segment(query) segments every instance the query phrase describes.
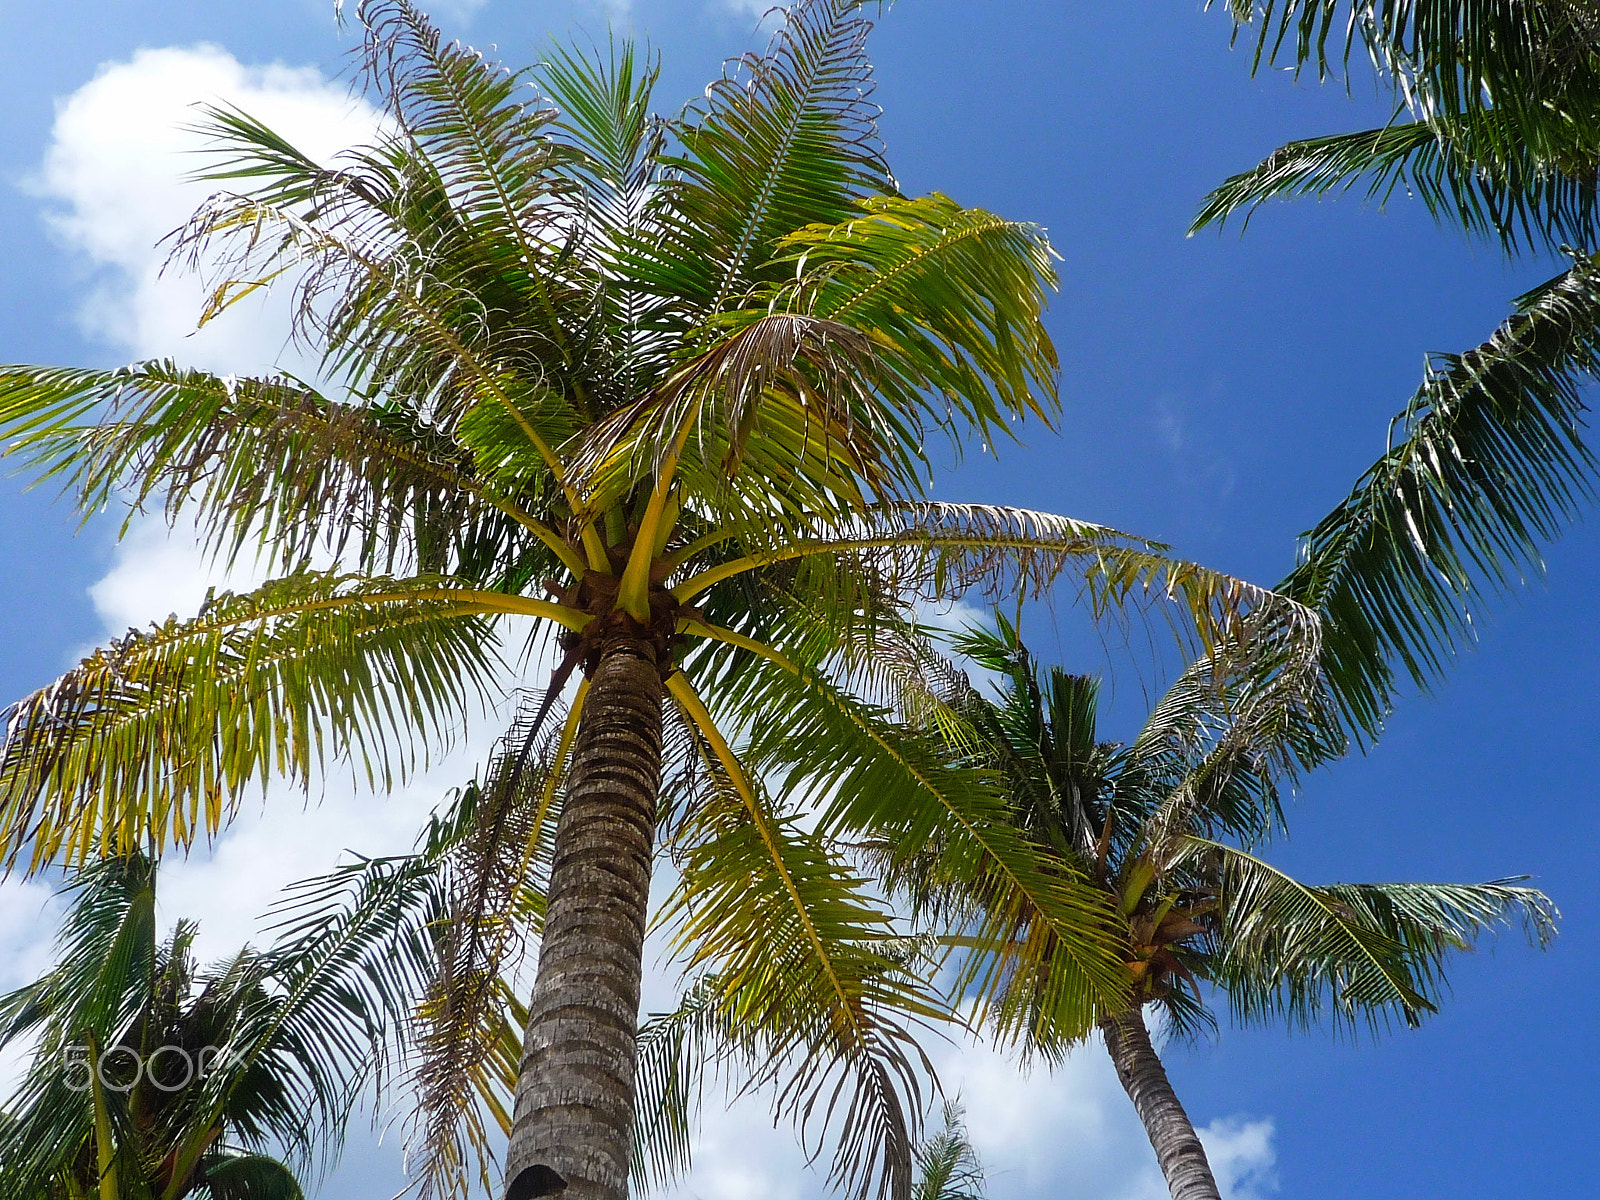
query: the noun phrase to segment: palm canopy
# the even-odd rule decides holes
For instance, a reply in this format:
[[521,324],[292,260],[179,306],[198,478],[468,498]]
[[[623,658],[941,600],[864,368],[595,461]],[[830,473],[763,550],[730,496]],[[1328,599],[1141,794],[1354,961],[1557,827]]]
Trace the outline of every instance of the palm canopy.
[[[1380,1028],[1397,1020],[1412,1025],[1435,1009],[1446,958],[1504,920],[1518,918],[1541,944],[1553,935],[1555,911],[1543,894],[1507,880],[1472,886],[1417,884],[1304,885],[1250,852],[1283,824],[1279,790],[1331,735],[1321,697],[1279,684],[1220,685],[1200,663],[1163,695],[1136,738],[1126,746],[1098,740],[1098,682],[1053,667],[1041,672],[1003,615],[996,630],[974,629],[957,638],[957,648],[1000,677],[998,697],[983,696],[959,679],[944,693],[965,751],[1005,777],[1013,820],[1070,872],[1092,879],[1116,911],[1131,1004],[1162,1007],[1174,1029],[1192,1032],[1213,1022],[1202,985],[1214,987],[1239,1021]],[[1084,1034],[1072,1020],[1061,1021],[1046,955],[1038,971],[1011,971],[991,1014],[999,1032],[1049,1056],[1060,1054]],[[929,914],[943,922],[993,900],[994,888],[950,887],[937,873],[911,862]],[[1039,936],[1025,917],[1016,921],[1011,937],[1020,941]],[[984,957],[987,948],[965,936],[953,940]]]
[[197,927],[183,920],[162,940],[156,917],[156,866],[146,856],[134,855],[97,861],[70,876],[63,889],[71,901],[59,938],[58,964],[37,981],[0,998],[0,1046],[34,1038],[31,1062],[0,1123],[0,1189],[19,1200],[57,1200],[93,1196],[109,1200],[302,1200],[301,1186],[279,1153],[306,1167],[331,1153],[371,1066],[369,1051],[387,1016],[353,965],[384,933],[370,924],[327,938],[282,937],[264,951],[248,949],[203,970],[191,953]]
[[1559,275],[1516,301],[1510,316],[1484,343],[1462,354],[1431,354],[1423,382],[1391,425],[1387,450],[1332,512],[1303,538],[1300,565],[1279,587],[1324,615],[1328,670],[1352,726],[1375,736],[1403,681],[1428,686],[1461,643],[1471,640],[1483,592],[1502,591],[1542,569],[1540,543],[1558,536],[1594,494],[1594,463],[1584,436],[1585,393],[1600,371],[1600,270],[1596,198],[1600,167],[1600,28],[1590,7],[1561,0],[1454,0],[1443,4],[1240,0],[1228,9],[1256,43],[1256,63],[1285,60],[1325,72],[1339,56],[1363,48],[1395,88],[1396,115],[1382,128],[1292,142],[1208,195],[1193,228],[1216,225],[1278,197],[1316,196],[1364,184],[1370,197],[1385,201],[1399,188],[1421,199],[1438,220],[1499,241],[1509,253],[1557,249],[1572,262]]
[[[795,1112],[842,1113],[845,1149],[894,1143],[888,1175],[903,1191],[911,1160],[901,1096],[917,1069],[908,1038],[885,1013],[928,1006],[884,947],[895,925],[875,889],[840,865],[835,846],[887,835],[941,853],[954,870],[1000,872],[1079,961],[1059,974],[1084,1018],[1126,986],[1097,891],[1038,867],[989,776],[945,763],[937,743],[884,701],[883,664],[917,641],[908,606],[917,596],[1080,587],[1100,613],[1168,602],[1216,662],[1260,660],[1264,645],[1307,670],[1317,622],[1302,606],[1167,556],[1160,545],[1062,516],[927,501],[927,437],[1001,439],[1020,418],[1054,419],[1057,359],[1042,320],[1054,259],[1043,231],[932,195],[900,195],[877,143],[862,4],[814,0],[792,6],[766,54],[744,57],[674,120],[652,114],[655,63],[627,43],[596,54],[558,49],[536,70],[514,74],[443,38],[406,0],[363,3],[365,82],[387,107],[376,141],[323,166],[241,111],[209,111],[218,193],[175,238],[177,257],[216,275],[205,321],[266,285],[295,289],[298,338],[321,358],[322,386],[291,379],[219,377],[158,361],[112,370],[0,369],[0,415],[13,455],[72,491],[85,514],[127,500],[195,520],[218,555],[259,554],[278,576],[252,594],[213,596],[197,616],[130,633],[10,710],[0,770],[0,832],[8,864],[77,863],[136,847],[188,846],[225,825],[248,792],[281,773],[306,784],[343,759],[380,788],[422,761],[499,689],[507,626],[532,623],[531,647],[552,634],[564,657],[520,735],[531,745],[570,674],[622,639],[650,649],[695,781],[665,827],[682,871],[666,910],[679,959],[783,1056],[819,1044],[818,1070],[787,1094]],[[584,718],[584,689],[554,734],[556,790]],[[812,1105],[838,1088],[837,1067],[861,1086],[856,1100]],[[320,548],[353,573],[311,569]]]

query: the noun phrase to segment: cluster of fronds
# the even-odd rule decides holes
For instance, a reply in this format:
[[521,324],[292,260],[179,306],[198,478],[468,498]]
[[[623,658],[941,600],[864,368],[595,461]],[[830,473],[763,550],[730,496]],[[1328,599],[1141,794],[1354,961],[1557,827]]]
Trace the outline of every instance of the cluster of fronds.
[[1194,229],[1252,211],[1271,198],[1321,195],[1360,184],[1381,201],[1402,187],[1442,222],[1499,242],[1508,253],[1558,249],[1574,261],[1561,275],[1517,301],[1514,312],[1487,342],[1461,355],[1432,355],[1423,384],[1393,423],[1388,452],[1363,476],[1349,497],[1303,539],[1301,564],[1281,587],[1325,616],[1329,671],[1347,719],[1364,734],[1376,735],[1404,680],[1426,687],[1472,631],[1486,590],[1502,589],[1541,569],[1540,543],[1559,535],[1593,493],[1593,456],[1585,441],[1586,391],[1600,373],[1600,292],[1595,260],[1600,166],[1600,28],[1590,6],[1563,0],[1427,3],[1416,0],[1230,0],[1228,10],[1255,41],[1256,65],[1284,59],[1322,73],[1362,49],[1396,90],[1396,118],[1383,128],[1289,143],[1249,171],[1229,179],[1207,198]]
[[[207,110],[216,194],[173,239],[176,262],[210,274],[208,321],[269,285],[293,290],[294,335],[320,359],[320,381],[220,378],[160,362],[109,372],[0,368],[0,424],[13,455],[68,488],[85,514],[128,498],[195,521],[222,558],[259,553],[280,579],[120,640],[9,711],[0,758],[0,836],[7,861],[34,868],[196,843],[222,829],[248,792],[283,774],[306,786],[349,761],[364,782],[387,789],[454,739],[499,687],[504,626],[519,620],[563,650],[562,664],[480,777],[411,857],[366,861],[299,889],[281,914],[286,947],[359,980],[351,994],[378,1025],[384,1077],[417,1090],[412,1157],[427,1190],[454,1193],[494,1169],[485,1151],[506,1114],[520,1015],[504,980],[539,924],[541,873],[584,693],[545,730],[546,707],[616,629],[646,629],[662,650],[672,727],[661,833],[679,872],[663,918],[693,991],[696,1034],[661,1036],[680,1058],[698,1045],[773,1097],[854,1196],[907,1196],[925,1075],[915,1027],[950,1015],[918,980],[905,930],[859,853],[880,845],[982,894],[971,931],[1006,948],[970,985],[996,1003],[1016,977],[1047,978],[1048,1008],[1076,1030],[1127,995],[1115,910],[1084,873],[1043,862],[1033,835],[1012,825],[1004,780],[991,763],[952,762],[944,736],[965,719],[926,682],[927,645],[909,616],[915,596],[1076,593],[1101,620],[1164,611],[1195,654],[1278,691],[1317,661],[1319,621],[1306,605],[1171,557],[1162,545],[1064,516],[927,501],[931,435],[998,441],[1021,419],[1055,419],[1058,360],[1041,318],[1056,274],[1042,230],[934,195],[902,196],[877,142],[864,4],[813,0],[792,6],[765,53],[743,57],[674,120],[653,116],[654,61],[625,43],[602,53],[555,49],[535,71],[517,74],[443,37],[408,0],[362,2],[364,83],[386,111],[370,143],[320,164],[243,111]],[[669,1171],[686,1145],[683,1076],[663,1066],[642,1109],[642,1161]]]
[[352,988],[346,965],[371,948],[382,930],[355,927],[328,941],[276,943],[265,951],[245,950],[204,972],[192,961],[193,924],[181,921],[168,940],[158,940],[155,866],[135,854],[94,863],[71,878],[66,890],[71,902],[58,941],[58,965],[37,981],[0,999],[0,1045],[35,1038],[31,1066],[5,1108],[10,1118],[0,1125],[0,1187],[7,1196],[84,1195],[110,1187],[177,1200],[301,1200],[301,1187],[289,1166],[266,1154],[270,1149],[307,1168],[336,1154],[344,1126],[370,1072],[372,1043],[383,1013],[359,987]]

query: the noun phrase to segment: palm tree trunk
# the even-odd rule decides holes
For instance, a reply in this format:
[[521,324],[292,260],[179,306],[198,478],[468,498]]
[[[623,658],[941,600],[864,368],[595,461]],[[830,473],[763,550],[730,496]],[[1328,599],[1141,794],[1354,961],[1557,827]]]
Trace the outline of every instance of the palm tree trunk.
[[557,827],[545,922],[519,1077],[506,1168],[507,1200],[562,1193],[566,1200],[626,1200],[635,1098],[636,1035],[661,756],[663,690],[652,643],[646,639],[620,639],[607,645],[592,676],[575,744],[562,817]]
[[1219,1192],[1201,1141],[1171,1085],[1160,1058],[1155,1051],[1142,1016],[1142,1007],[1137,1005],[1099,1023],[1120,1080],[1143,1123],[1172,1196],[1174,1200],[1220,1200]]

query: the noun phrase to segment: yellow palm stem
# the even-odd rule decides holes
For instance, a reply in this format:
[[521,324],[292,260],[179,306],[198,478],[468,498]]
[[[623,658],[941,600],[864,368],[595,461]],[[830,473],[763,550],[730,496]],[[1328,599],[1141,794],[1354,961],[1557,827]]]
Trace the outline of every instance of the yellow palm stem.
[[663,459],[657,472],[654,486],[619,586],[617,605],[638,621],[645,624],[649,619],[649,596],[650,574],[658,545],[663,545],[670,534],[679,510],[676,504],[671,505],[672,516],[667,516],[677,468],[683,451],[700,415],[702,401],[697,399],[689,408],[676,432],[671,450]]
[[86,1037],[89,1060],[90,1083],[100,1200],[119,1200],[114,1145],[109,1115],[99,1069],[101,1055],[97,1039],[90,1032]]

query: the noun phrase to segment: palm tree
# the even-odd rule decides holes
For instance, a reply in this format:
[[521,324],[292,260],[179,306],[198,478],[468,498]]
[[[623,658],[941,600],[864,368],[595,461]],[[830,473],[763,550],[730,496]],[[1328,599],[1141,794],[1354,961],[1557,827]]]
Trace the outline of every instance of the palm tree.
[[[365,2],[365,83],[388,109],[375,143],[324,167],[241,111],[210,111],[219,194],[175,237],[176,257],[217,276],[204,321],[274,281],[296,290],[299,338],[322,357],[322,388],[287,377],[223,378],[156,361],[114,371],[16,367],[0,371],[0,418],[16,455],[68,486],[85,513],[130,499],[193,518],[223,557],[259,551],[278,575],[252,594],[211,596],[197,617],[131,632],[13,710],[0,763],[0,835],[9,864],[40,865],[191,843],[225,824],[249,789],[280,773],[307,785],[343,760],[379,788],[416,766],[502,685],[500,638],[513,617],[559,648],[560,663],[521,731],[531,746],[574,671],[581,681],[556,738],[548,795],[562,794],[506,1166],[511,1200],[565,1188],[580,1200],[625,1196],[636,1089],[635,1034],[652,859],[664,834],[680,871],[665,913],[680,960],[772,1060],[808,1063],[783,1103],[839,1130],[835,1172],[858,1189],[909,1189],[914,1043],[897,1014],[938,1012],[886,942],[896,925],[879,892],[844,866],[834,847],[894,830],[908,848],[938,845],[953,869],[1001,871],[1078,962],[1071,984],[1083,1021],[1126,989],[1099,891],[1038,867],[986,777],[942,763],[937,744],[871,697],[883,655],[911,639],[909,599],[976,589],[1041,592],[1068,577],[1103,611],[1172,597],[1210,648],[1305,645],[1316,624],[1300,606],[1168,557],[1157,545],[1062,516],[926,501],[928,435],[997,441],[1017,419],[1055,414],[1057,359],[1040,317],[1055,275],[1043,231],[932,195],[901,196],[877,144],[863,8],[854,0],[794,4],[765,55],[744,57],[674,120],[652,115],[655,63],[626,43],[592,54],[558,49],[533,73],[511,73],[442,37],[407,0]],[[681,808],[659,806],[666,736],[700,769]],[[536,808],[524,858],[541,852],[555,808]],[[356,573],[310,569],[320,546]]]
[[0,998],[0,1047],[35,1037],[31,1065],[0,1123],[0,1192],[22,1200],[304,1200],[295,1172],[267,1150],[275,1146],[307,1164],[334,1144],[370,1067],[369,1048],[385,1016],[350,965],[381,930],[350,927],[338,938],[285,937],[264,952],[246,948],[229,960],[202,971],[192,956],[196,925],[182,920],[165,940],[160,939],[156,915],[156,866],[137,854],[90,863],[63,886],[71,901],[61,932],[57,965],[37,981]]
[[1256,67],[1283,59],[1324,73],[1363,49],[1395,91],[1395,113],[1382,128],[1289,143],[1208,196],[1191,232],[1242,215],[1275,198],[1325,194],[1365,183],[1370,198],[1387,201],[1399,188],[1421,199],[1436,219],[1500,242],[1508,254],[1553,249],[1572,261],[1560,274],[1515,301],[1512,314],[1486,342],[1462,354],[1434,354],[1418,390],[1391,424],[1388,450],[1357,482],[1348,497],[1303,538],[1300,565],[1279,587],[1324,615],[1327,671],[1353,727],[1375,736],[1404,677],[1426,688],[1462,641],[1471,641],[1478,594],[1506,590],[1541,568],[1540,543],[1555,538],[1595,494],[1595,459],[1583,435],[1584,392],[1600,374],[1600,27],[1592,6],[1573,0],[1453,0],[1443,4],[1228,0],[1239,29],[1253,29]]
[[[1121,951],[1130,985],[1126,1002],[1101,1010],[1097,1022],[1120,1079],[1143,1122],[1174,1200],[1219,1200],[1205,1152],[1152,1043],[1143,1012],[1157,1008],[1178,1033],[1195,1033],[1214,1023],[1208,997],[1219,994],[1239,1022],[1382,1028],[1397,1019],[1411,1026],[1434,1010],[1446,957],[1507,918],[1518,917],[1541,945],[1553,935],[1555,911],[1543,894],[1508,879],[1475,886],[1420,884],[1302,885],[1249,851],[1282,824],[1277,783],[1299,763],[1327,757],[1329,731],[1314,694],[1297,706],[1261,679],[1220,687],[1203,661],[1187,671],[1157,704],[1136,739],[1126,746],[1098,740],[1096,680],[1036,666],[1010,622],[997,614],[997,630],[974,629],[956,637],[956,648],[1000,677],[998,698],[984,697],[957,675],[945,674],[941,697],[955,749],[1004,776],[1017,830],[1047,849],[1065,874],[1092,879],[1119,916]],[[1051,952],[1029,957],[1037,966],[1011,969],[987,1014],[1001,1037],[1019,1039],[1026,1051],[1055,1059],[1083,1037],[1073,1012],[1063,1022]],[[917,880],[927,918],[960,929],[975,902],[1018,914],[1010,937],[1019,944],[1042,936],[1021,903],[1013,903],[1002,880],[949,882],[916,861],[898,861],[898,869]],[[977,951],[963,978],[992,968],[991,947],[961,933],[945,943]]]

